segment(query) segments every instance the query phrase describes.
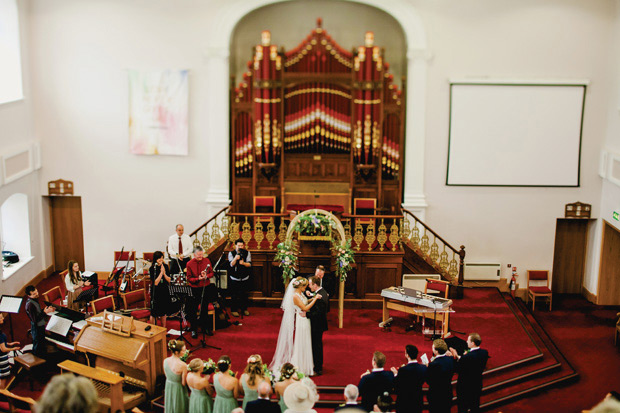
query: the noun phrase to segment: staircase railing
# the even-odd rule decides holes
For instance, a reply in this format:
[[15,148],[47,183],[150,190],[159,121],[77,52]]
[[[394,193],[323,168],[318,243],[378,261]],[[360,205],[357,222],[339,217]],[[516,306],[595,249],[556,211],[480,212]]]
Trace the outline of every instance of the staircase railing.
[[464,268],[465,246],[461,245],[459,251],[440,236],[427,225],[408,210],[403,208],[403,218],[401,230],[401,237],[404,242],[408,241],[413,245],[414,249],[434,267],[441,270],[453,280],[457,280],[458,285],[462,285],[464,278]]
[[227,213],[231,206],[223,208],[208,220],[191,233],[189,235],[191,239],[193,236],[193,246],[202,246],[204,250],[208,252],[213,247],[217,246],[220,240],[224,239],[228,240],[230,228],[229,219]]
[[361,215],[343,214],[341,220],[343,224],[346,238],[351,241],[351,247],[357,251],[366,252],[401,251],[402,249],[400,234],[400,224],[403,219],[403,215]]

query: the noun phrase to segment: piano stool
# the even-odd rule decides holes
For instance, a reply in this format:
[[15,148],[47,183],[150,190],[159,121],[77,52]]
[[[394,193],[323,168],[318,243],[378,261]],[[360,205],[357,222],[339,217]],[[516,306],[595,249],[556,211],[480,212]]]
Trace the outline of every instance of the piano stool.
[[46,360],[36,356],[31,353],[26,353],[14,358],[15,365],[19,367],[14,377],[6,388],[9,388],[17,382],[20,375],[24,370],[28,374],[30,383],[30,390],[33,391],[33,380],[35,375],[33,374],[38,368],[46,363]]

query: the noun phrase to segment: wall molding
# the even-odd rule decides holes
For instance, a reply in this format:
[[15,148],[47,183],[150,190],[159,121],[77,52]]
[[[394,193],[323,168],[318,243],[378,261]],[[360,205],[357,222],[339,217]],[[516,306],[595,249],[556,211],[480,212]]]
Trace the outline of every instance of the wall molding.
[[601,152],[599,160],[599,176],[620,187],[620,154],[606,148],[604,148]]
[[41,147],[39,142],[32,142],[25,145],[22,145],[10,151],[0,154],[1,173],[0,176],[0,186],[13,182],[41,168]]

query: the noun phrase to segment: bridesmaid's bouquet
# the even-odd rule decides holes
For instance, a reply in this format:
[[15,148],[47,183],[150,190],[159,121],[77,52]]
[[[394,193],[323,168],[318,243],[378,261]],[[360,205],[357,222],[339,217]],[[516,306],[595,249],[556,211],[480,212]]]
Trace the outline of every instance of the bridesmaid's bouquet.
[[216,364],[210,357],[208,360],[204,362],[203,370],[202,373],[208,375],[209,375],[215,372],[217,368]]

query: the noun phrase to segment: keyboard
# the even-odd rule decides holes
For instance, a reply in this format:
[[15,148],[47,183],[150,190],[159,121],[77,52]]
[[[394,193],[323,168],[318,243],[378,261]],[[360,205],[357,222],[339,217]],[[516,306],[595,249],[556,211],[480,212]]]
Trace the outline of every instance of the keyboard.
[[381,296],[385,298],[396,300],[426,307],[433,309],[441,310],[449,308],[452,304],[452,300],[444,298],[433,296],[414,289],[402,287],[390,287],[382,290]]

